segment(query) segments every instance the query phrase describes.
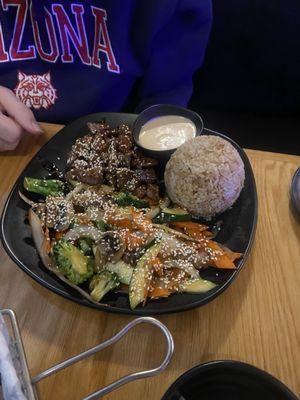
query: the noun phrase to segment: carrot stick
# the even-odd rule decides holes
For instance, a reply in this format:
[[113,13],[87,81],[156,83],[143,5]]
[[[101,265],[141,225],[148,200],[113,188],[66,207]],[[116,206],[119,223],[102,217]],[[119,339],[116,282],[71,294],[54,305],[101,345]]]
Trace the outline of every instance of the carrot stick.
[[145,243],[145,239],[142,237],[137,236],[136,234],[126,230],[124,234],[125,238],[125,244],[127,249],[133,250],[137,249]]
[[216,260],[213,260],[213,266],[214,266],[221,269],[236,269],[236,267],[232,260],[226,255],[228,254],[223,254],[221,255],[216,257]]
[[64,236],[65,232],[63,231],[61,232],[55,232],[55,236],[54,234],[56,240],[58,241],[59,240]]
[[151,220],[143,216],[143,214],[135,211],[133,207],[131,207],[131,212],[133,219],[133,221],[137,229],[143,232],[148,232],[151,227],[152,223]]
[[206,235],[204,233],[207,231],[202,231],[198,229],[192,228],[185,228],[185,233],[189,236],[196,239],[200,240],[201,239],[206,238]]
[[117,216],[112,215],[107,218],[107,223],[121,228],[126,228],[130,230],[132,229],[132,223],[130,219],[129,218]]
[[164,288],[156,287],[149,291],[148,296],[152,298],[157,298],[168,297],[171,293],[168,289]]
[[239,258],[243,255],[242,253],[238,253],[230,252],[224,250],[215,242],[211,240],[207,240],[207,246],[213,250],[217,254],[213,254],[212,261],[211,259],[212,266],[223,269],[236,269],[236,267],[234,263],[235,260]]
[[163,267],[163,263],[161,261],[158,257],[152,258],[149,262],[152,266],[156,274],[161,277],[164,275]]
[[190,221],[179,221],[177,222],[171,222],[170,225],[183,229],[194,229],[199,231],[203,231],[208,230],[209,227],[205,225]]

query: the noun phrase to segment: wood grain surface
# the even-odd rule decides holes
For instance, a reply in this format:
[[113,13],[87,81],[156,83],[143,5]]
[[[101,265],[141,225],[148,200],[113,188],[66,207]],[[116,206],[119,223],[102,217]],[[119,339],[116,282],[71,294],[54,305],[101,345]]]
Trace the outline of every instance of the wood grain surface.
[[[196,365],[210,360],[231,359],[244,361],[264,369],[281,380],[299,396],[300,390],[300,323],[300,224],[290,208],[289,197],[291,177],[300,163],[300,157],[251,150],[247,152],[253,168],[258,189],[259,213],[256,237],[250,256],[238,278],[221,296],[203,307],[182,313],[158,317],[172,332],[175,344],[174,356],[167,370],[158,376],[129,384],[108,395],[107,399],[122,400],[148,399],[159,400],[172,382],[185,371]],[[32,376],[69,356],[76,354],[110,337],[125,325],[132,317],[107,313],[87,308],[66,300],[49,291],[31,279],[14,264],[0,246],[0,308],[13,308],[17,314]],[[130,372],[154,366],[162,359],[164,348],[162,336],[155,328],[140,326],[130,333],[124,340],[96,355],[37,384],[39,399],[50,400],[76,400]],[[43,124],[46,133],[40,138],[26,137],[15,152],[0,154],[0,210],[2,208],[11,188],[19,174],[38,149],[59,129],[58,125]]]

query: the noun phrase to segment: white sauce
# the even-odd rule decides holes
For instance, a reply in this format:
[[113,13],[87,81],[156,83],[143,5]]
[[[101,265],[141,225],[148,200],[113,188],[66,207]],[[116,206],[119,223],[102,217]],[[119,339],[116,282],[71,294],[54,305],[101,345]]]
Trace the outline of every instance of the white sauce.
[[196,134],[196,126],[192,121],[182,116],[171,115],[169,116],[163,116],[152,119],[142,126],[140,135],[139,136],[139,141],[142,147],[152,150],[170,150],[178,147],[188,140],[194,138]]

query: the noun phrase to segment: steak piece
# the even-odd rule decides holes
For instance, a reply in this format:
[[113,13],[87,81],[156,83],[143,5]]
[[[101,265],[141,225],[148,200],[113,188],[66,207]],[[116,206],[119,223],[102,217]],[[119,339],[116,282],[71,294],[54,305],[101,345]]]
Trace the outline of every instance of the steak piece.
[[125,168],[130,169],[131,159],[131,155],[129,154],[125,154],[119,153],[118,156],[118,166],[121,168]]
[[157,204],[159,201],[159,188],[157,184],[155,184],[150,183],[147,187],[147,196],[153,203]]
[[146,157],[140,154],[134,154],[132,158],[132,167],[137,169],[142,168],[150,168],[156,166],[158,163],[159,162],[155,159],[148,157]]
[[116,145],[117,143],[117,149],[120,153],[127,154],[132,154],[133,146],[132,138],[131,135],[127,134],[120,134],[120,135],[117,139]]
[[104,138],[109,137],[111,137],[111,130],[110,126],[106,123],[102,121],[103,122],[88,122],[87,125],[90,131],[93,135],[99,135]]
[[121,191],[123,191],[128,187],[128,183],[133,180],[135,179],[135,172],[127,168],[118,168],[116,171],[116,181],[117,189]]
[[147,187],[144,185],[140,185],[142,186],[137,186],[134,190],[134,192],[133,192],[135,196],[141,199],[145,197],[147,193]]
[[94,137],[93,143],[91,144],[91,148],[95,151],[98,156],[103,153],[106,153],[108,150],[109,145],[109,141],[100,134],[96,134]]
[[103,184],[103,165],[99,162],[95,163],[91,167],[88,161],[80,159],[76,159],[73,163],[70,169],[65,174],[65,178],[68,180],[76,180],[80,182],[92,185]]
[[136,170],[136,176],[138,179],[140,181],[144,183],[152,183],[156,182],[156,174],[153,168],[147,168],[145,169],[140,169]]
[[92,135],[88,134],[83,137],[76,140],[74,145],[72,146],[71,150],[68,155],[67,162],[67,168],[71,166],[74,162],[76,160],[80,158],[81,159],[87,160],[89,158],[90,154],[91,148],[94,138]]

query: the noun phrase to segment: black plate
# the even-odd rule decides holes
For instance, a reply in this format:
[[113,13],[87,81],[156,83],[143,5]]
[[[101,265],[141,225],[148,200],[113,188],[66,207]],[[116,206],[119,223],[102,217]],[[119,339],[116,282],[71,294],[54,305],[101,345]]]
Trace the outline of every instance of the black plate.
[[291,188],[291,198],[293,206],[296,211],[299,215],[300,217],[300,168],[298,168],[295,172],[295,173],[292,179]]
[[285,385],[268,373],[253,366],[248,364],[236,361],[229,361],[214,361],[197,366],[186,372],[175,381],[164,395],[162,400],[255,400],[299,400]]
[[[128,297],[124,294],[109,293],[104,299],[106,304],[97,306],[89,302],[46,270],[39,258],[32,241],[30,227],[25,223],[28,207],[18,196],[18,190],[22,188],[22,183],[25,176],[43,177],[47,176],[47,171],[42,167],[41,160],[48,160],[55,163],[60,169],[64,170],[67,154],[76,139],[88,133],[88,129],[86,125],[88,121],[98,121],[104,118],[113,127],[123,123],[132,126],[136,116],[132,114],[110,113],[99,113],[86,116],[75,121],[64,128],[47,143],[43,147],[30,162],[18,179],[7,200],[3,213],[1,223],[1,238],[5,248],[9,255],[16,264],[39,283],[56,293],[76,302],[87,306],[94,307],[112,312],[145,315],[170,313],[190,309],[207,303],[223,292],[236,278],[246,259],[254,238],[257,216],[257,198],[255,181],[249,161],[244,151],[235,143],[227,138],[237,149],[244,162],[246,175],[245,185],[238,200],[232,208],[219,217],[225,222],[217,238],[219,242],[225,244],[234,251],[244,253],[243,257],[237,262],[238,268],[233,271],[209,268],[201,273],[202,277],[213,281],[219,285],[207,293],[201,294],[185,294],[173,295],[166,299],[149,301],[145,307],[140,306],[132,312],[129,307]],[[204,129],[203,133],[222,135]]]

